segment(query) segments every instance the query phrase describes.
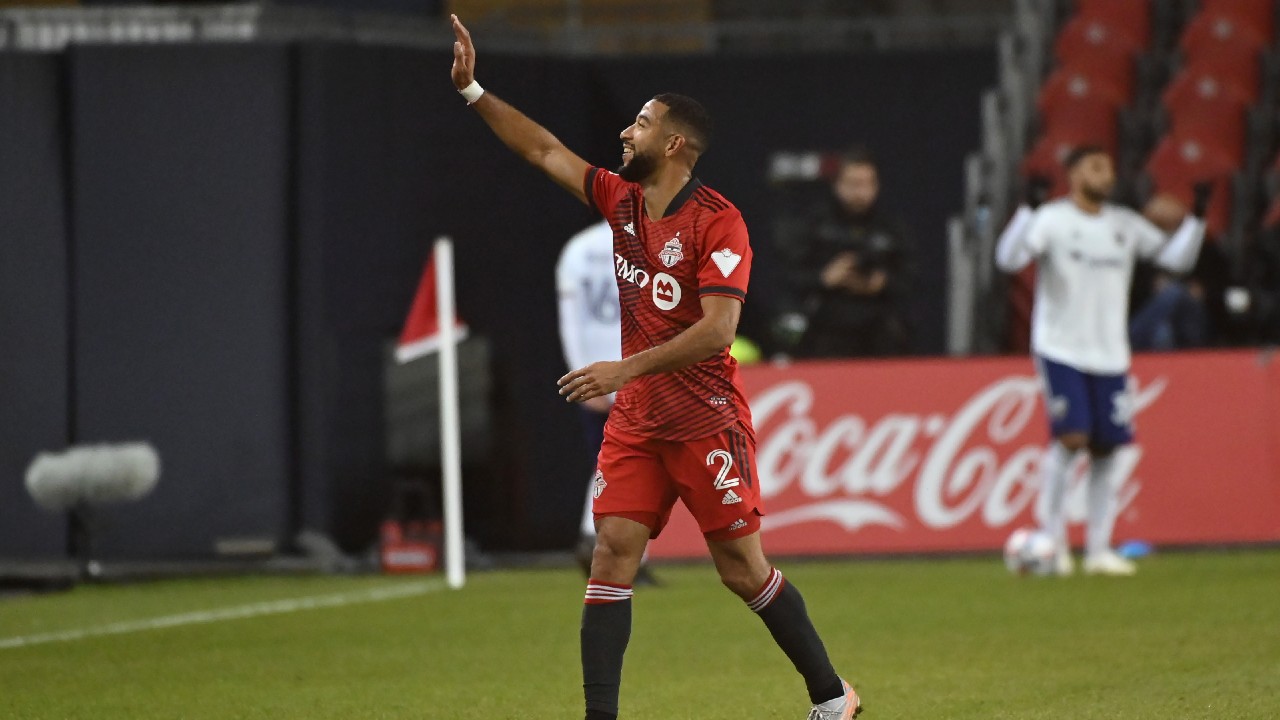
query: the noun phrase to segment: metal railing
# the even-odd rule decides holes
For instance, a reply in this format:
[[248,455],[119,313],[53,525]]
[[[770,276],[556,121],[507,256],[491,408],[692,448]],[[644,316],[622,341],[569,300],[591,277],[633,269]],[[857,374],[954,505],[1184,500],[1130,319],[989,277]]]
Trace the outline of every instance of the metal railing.
[[1000,300],[1007,283],[994,269],[994,250],[1001,223],[1010,214],[1016,201],[1018,164],[1027,148],[1035,94],[1047,63],[1048,49],[1059,0],[1015,0],[1012,28],[998,38],[999,84],[981,97],[982,147],[967,159],[965,170],[965,205],[962,214],[954,219],[949,231],[951,303],[949,321],[949,352],[955,354],[998,352],[1005,319],[1002,312],[994,311],[1005,306]]

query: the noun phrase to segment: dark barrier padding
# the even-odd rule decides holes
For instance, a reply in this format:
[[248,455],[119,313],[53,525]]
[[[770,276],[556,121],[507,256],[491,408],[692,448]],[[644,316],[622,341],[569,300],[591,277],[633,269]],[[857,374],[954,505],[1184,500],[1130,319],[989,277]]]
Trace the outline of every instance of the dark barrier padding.
[[37,451],[62,449],[67,444],[67,294],[64,159],[58,82],[60,58],[44,55],[0,54],[0,121],[0,262],[0,557],[19,558],[58,556],[65,551],[66,527],[64,517],[39,510],[23,487],[24,470]]
[[[468,476],[466,486],[468,531],[490,546],[541,545],[574,526],[588,471],[574,450],[577,417],[556,396],[554,381],[563,372],[555,326],[554,263],[562,241],[592,219],[583,206],[519,161],[496,140],[453,90],[442,57],[410,50],[340,46],[302,47],[299,69],[299,275],[301,468],[304,524],[331,532],[348,549],[368,544],[389,502],[382,434],[380,340],[398,334],[435,236],[449,233],[456,240],[459,310],[474,332],[491,340],[503,403],[516,418],[495,438],[497,476]],[[500,91],[573,144],[581,146],[584,97],[576,93],[581,71],[564,61],[500,58],[485,61],[493,76],[510,79]],[[566,480],[566,454],[579,466]]]
[[282,47],[198,46],[89,48],[71,51],[74,163],[77,442],[147,439],[159,448],[163,474],[156,493],[136,505],[112,509],[106,515],[101,547],[105,557],[208,557],[219,538],[278,538],[284,529],[290,446],[288,400],[288,187],[289,55]]

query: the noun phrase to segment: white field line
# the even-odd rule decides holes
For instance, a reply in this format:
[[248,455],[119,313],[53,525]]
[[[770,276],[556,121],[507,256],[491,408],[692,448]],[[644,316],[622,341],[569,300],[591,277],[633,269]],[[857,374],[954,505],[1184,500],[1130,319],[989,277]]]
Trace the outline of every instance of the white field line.
[[205,624],[273,615],[288,614],[302,611],[387,601],[427,594],[445,588],[444,583],[439,581],[423,581],[354,592],[287,599],[113,623],[94,627],[5,638],[0,638],[0,650],[52,643],[77,641],[82,639],[125,634],[190,625]]

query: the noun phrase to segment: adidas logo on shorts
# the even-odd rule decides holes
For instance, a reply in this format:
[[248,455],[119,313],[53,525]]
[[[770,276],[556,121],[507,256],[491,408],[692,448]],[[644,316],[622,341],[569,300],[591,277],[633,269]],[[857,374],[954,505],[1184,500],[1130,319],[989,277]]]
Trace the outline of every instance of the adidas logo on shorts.
[[723,497],[722,504],[728,505],[742,502],[742,498],[737,493],[732,490],[728,490]]
[[743,528],[747,526],[746,520],[740,518],[730,525],[728,529],[731,531]]

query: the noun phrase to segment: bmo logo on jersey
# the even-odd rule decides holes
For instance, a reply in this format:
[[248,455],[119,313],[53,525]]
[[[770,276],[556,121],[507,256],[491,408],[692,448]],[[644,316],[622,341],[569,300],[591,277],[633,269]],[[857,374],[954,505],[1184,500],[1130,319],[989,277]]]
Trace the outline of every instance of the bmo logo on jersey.
[[676,279],[665,273],[659,273],[653,277],[653,301],[660,310],[670,311],[679,305],[682,295],[682,289]]
[[[622,279],[643,288],[647,286],[650,278],[647,272],[635,265],[619,254],[615,254],[615,267],[617,276]],[[660,274],[659,277],[666,276]]]
[[[652,277],[652,296],[654,304],[661,310],[670,311],[679,305],[682,295],[682,288],[673,276],[664,273],[658,273]],[[615,254],[615,268],[618,278],[644,288],[650,284],[650,274],[619,254]]]

